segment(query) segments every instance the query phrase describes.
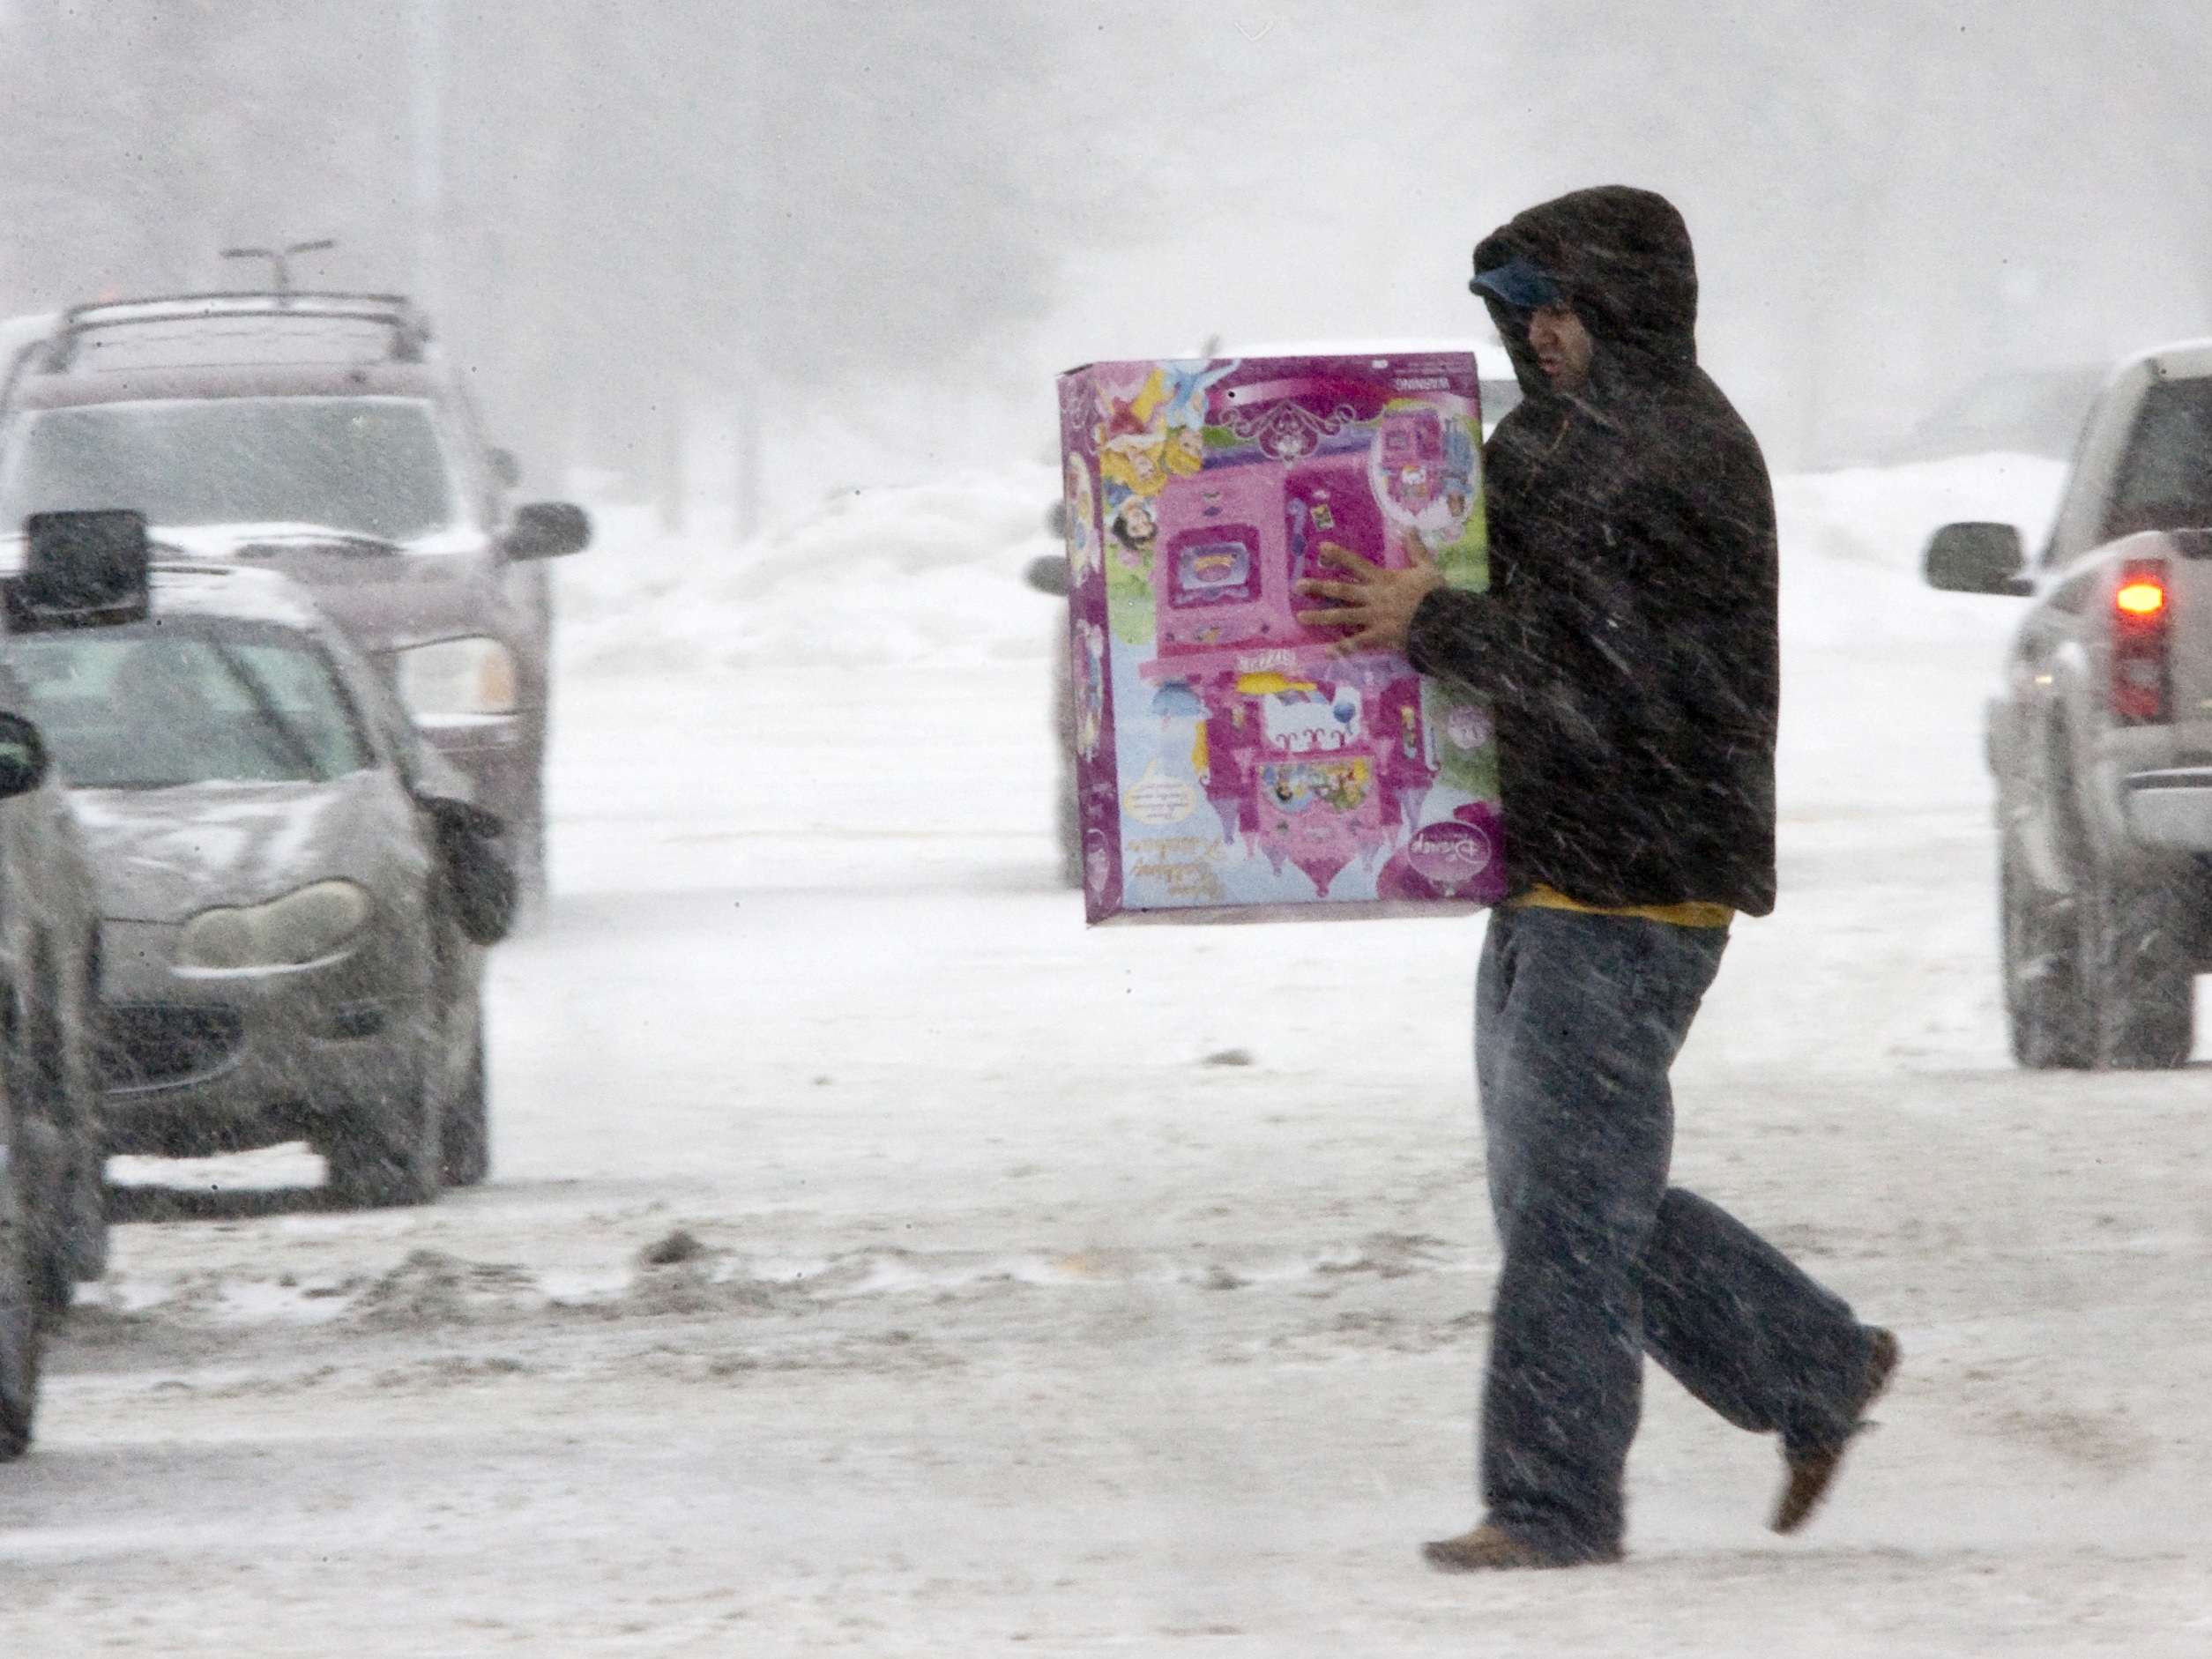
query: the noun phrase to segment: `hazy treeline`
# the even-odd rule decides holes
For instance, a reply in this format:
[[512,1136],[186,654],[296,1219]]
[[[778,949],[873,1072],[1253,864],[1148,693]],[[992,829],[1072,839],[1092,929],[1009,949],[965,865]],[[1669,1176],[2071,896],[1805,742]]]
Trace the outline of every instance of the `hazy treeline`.
[[878,6],[731,4],[729,0],[385,0],[306,7],[283,0],[11,0],[0,40],[0,302],[22,312],[98,297],[264,284],[265,264],[226,264],[221,248],[336,237],[338,250],[298,260],[294,286],[399,287],[426,300],[449,349],[471,367],[495,424],[549,482],[561,463],[597,463],[657,484],[688,406],[756,407],[763,383],[799,396],[887,369],[913,374],[958,358],[1047,305],[1062,227],[1040,193],[1054,175],[1033,141],[1009,145],[1051,48],[1036,8],[1009,0]]
[[19,312],[99,296],[259,282],[261,267],[224,264],[220,248],[334,235],[338,252],[301,261],[301,280],[417,292],[541,486],[584,463],[671,496],[685,423],[743,435],[869,383],[935,374],[1025,385],[1086,356],[1187,349],[1202,339],[1475,331],[1463,272],[1472,239],[1522,205],[1575,185],[1618,179],[1668,190],[1689,214],[1707,278],[1706,353],[1782,461],[1863,451],[1942,393],[1992,366],[2089,361],[2212,324],[2212,190],[2199,11],[2193,0],[2145,0],[2088,10],[2071,0],[1771,0],[1652,10],[1591,0],[1252,0],[1241,6],[937,0],[896,5],[751,0],[0,0],[0,304]]

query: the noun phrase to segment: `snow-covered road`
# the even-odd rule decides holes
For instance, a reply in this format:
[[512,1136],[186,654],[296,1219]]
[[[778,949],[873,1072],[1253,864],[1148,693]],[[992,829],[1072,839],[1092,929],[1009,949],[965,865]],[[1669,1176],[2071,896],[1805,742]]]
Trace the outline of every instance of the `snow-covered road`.
[[[495,953],[495,1180],[425,1211],[325,1214],[298,1192],[134,1200],[117,1237],[115,1271],[56,1343],[36,1450],[0,1474],[0,1641],[10,1652],[364,1655],[1195,1651],[1210,1655],[2195,1655],[2212,1650],[2207,1075],[2027,1076],[2007,1063],[1994,984],[1992,855],[1977,731],[2005,606],[1925,595],[1903,569],[1938,489],[1900,476],[1792,481],[1780,911],[1743,925],[1678,1072],[1679,1179],[1752,1220],[1904,1341],[1905,1365],[1826,1512],[1798,1539],[1766,1534],[1776,1451],[1711,1419],[1655,1372],[1632,1468],[1632,1558],[1620,1568],[1469,1581],[1428,1574],[1415,1545],[1473,1521],[1471,1421],[1495,1255],[1482,1198],[1466,1025],[1479,921],[1097,931],[1054,884],[1044,662],[1034,651],[951,664],[925,651],[865,673],[765,651],[757,665],[650,672],[651,650],[579,651],[563,691],[554,790],[559,896],[545,931]],[[1045,602],[1011,593],[993,617],[1000,637],[1050,623]],[[2040,511],[2049,477],[1966,482]]]

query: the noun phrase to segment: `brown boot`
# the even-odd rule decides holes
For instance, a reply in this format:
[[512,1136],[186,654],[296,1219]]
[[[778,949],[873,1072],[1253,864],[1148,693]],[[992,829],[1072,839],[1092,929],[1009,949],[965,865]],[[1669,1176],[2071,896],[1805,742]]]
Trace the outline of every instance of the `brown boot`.
[[[1803,1525],[1824,1497],[1851,1443],[1848,1437],[1839,1445],[1793,1453],[1784,1448],[1786,1481],[1770,1528],[1776,1533],[1789,1534]],[[1852,1408],[1851,1436],[1864,1427],[1863,1413],[1886,1387],[1900,1358],[1900,1346],[1893,1332],[1879,1327],[1873,1330],[1866,1385]]]
[[1599,1553],[1563,1558],[1542,1552],[1493,1525],[1486,1522],[1469,1532],[1449,1539],[1425,1543],[1422,1547],[1425,1559],[1439,1571],[1470,1572],[1490,1570],[1561,1568],[1582,1565],[1616,1562],[1621,1558],[1618,1548]]

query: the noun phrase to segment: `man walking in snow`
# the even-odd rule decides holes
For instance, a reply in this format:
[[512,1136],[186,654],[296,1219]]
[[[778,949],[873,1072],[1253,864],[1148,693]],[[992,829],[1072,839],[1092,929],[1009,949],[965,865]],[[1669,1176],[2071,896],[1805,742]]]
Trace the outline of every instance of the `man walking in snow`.
[[1672,205],[1651,192],[1611,187],[1575,192],[1525,212],[1477,245],[1472,289],[1486,300],[1526,395],[1486,446],[1492,584],[1485,594],[1447,589],[1416,540],[1413,569],[1390,572],[1337,554],[1343,580],[1301,582],[1304,593],[1337,603],[1302,620],[1351,629],[1339,649],[1403,649],[1420,673],[1469,686],[1490,699],[1498,734],[1508,899],[1491,915],[1476,987],[1477,1068],[1493,1209],[1503,1251],[1481,1422],[1482,1525],[1425,1551],[1442,1570],[1566,1566],[1619,1559],[1624,1527],[1623,1468],[1639,1415],[1642,1355],[1648,1352],[1700,1399],[1741,1428],[1780,1435],[1786,1479],[1773,1527],[1790,1532],[1810,1514],[1897,1359],[1897,1344],[1717,1206],[1667,1183],[1673,1126],[1668,1071],[1718,965],[1734,913],[1766,914],[1774,904],[1774,752],[1778,691],[1776,532],[1771,486],[1756,441],[1694,358],[1696,276],[1687,230]]

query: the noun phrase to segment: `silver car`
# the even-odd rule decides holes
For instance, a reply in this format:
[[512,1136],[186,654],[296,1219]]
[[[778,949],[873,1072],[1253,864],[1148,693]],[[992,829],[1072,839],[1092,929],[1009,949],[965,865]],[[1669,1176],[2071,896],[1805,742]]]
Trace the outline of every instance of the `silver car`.
[[549,718],[552,591],[545,560],[579,552],[592,535],[586,515],[571,503],[510,502],[518,464],[487,442],[466,391],[467,373],[442,357],[421,311],[399,296],[299,292],[185,295],[81,305],[58,316],[1,325],[0,523],[63,510],[130,509],[143,512],[159,537],[203,562],[274,569],[297,581],[388,676],[430,742],[473,780],[475,800],[506,819],[505,855],[533,893],[543,889],[542,765]]
[[11,634],[4,654],[86,833],[100,894],[107,1030],[105,1135],[108,1151],[192,1156],[305,1138],[326,1157],[331,1196],[348,1204],[415,1203],[488,1173],[488,1128],[480,993],[483,945],[504,923],[475,916],[458,878],[498,822],[465,804],[469,782],[427,747],[380,677],[285,577],[230,566],[155,567],[147,613],[132,622]]

